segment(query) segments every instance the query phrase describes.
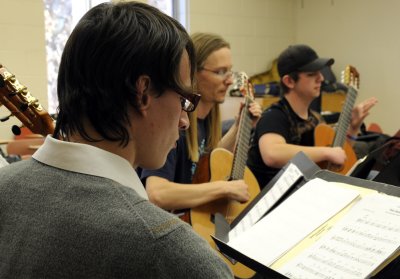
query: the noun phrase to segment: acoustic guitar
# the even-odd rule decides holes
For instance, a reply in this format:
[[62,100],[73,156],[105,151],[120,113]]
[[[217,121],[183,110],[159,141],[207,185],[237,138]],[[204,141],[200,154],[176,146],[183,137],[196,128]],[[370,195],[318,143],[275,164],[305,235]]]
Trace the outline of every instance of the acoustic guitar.
[[54,132],[54,120],[42,106],[37,99],[33,97],[24,85],[20,84],[16,77],[12,74],[0,63],[0,105],[4,105],[11,113],[11,115],[16,117],[29,129],[34,133],[45,136]]
[[[214,216],[217,212],[221,213],[230,224],[260,191],[258,183],[251,171],[246,166],[247,154],[250,140],[252,125],[252,120],[248,108],[249,104],[253,101],[253,94],[246,74],[242,72],[237,74],[236,78],[243,84],[242,91],[245,96],[245,104],[242,110],[239,126],[238,134],[238,138],[234,154],[222,148],[217,148],[212,151],[209,156],[210,176],[210,181],[227,180],[236,180],[243,179],[249,187],[250,200],[245,203],[224,199],[217,200],[201,206],[191,209],[190,214],[191,223],[195,231],[208,241],[211,246],[216,250],[216,246],[210,235],[215,234]],[[249,278],[253,276],[255,272],[242,264],[238,262],[233,263],[221,254],[221,256],[230,267],[237,278]]]
[[345,162],[342,166],[339,166],[326,162],[319,164],[322,168],[346,175],[348,172],[357,161],[356,155],[352,147],[347,138],[347,133],[351,120],[353,107],[358,93],[359,83],[359,74],[355,67],[348,65],[342,74],[342,81],[348,88],[345,102],[341,111],[336,129],[334,129],[330,126],[325,124],[319,124],[315,129],[315,146],[323,146],[342,147],[346,154],[347,158]]

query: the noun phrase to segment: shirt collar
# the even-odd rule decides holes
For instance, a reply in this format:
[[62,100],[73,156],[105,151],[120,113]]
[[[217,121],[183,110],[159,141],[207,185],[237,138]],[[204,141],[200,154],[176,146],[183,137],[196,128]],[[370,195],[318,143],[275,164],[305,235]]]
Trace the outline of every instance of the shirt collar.
[[47,136],[43,145],[33,154],[33,158],[45,164],[58,168],[74,172],[92,175],[100,177],[108,178],[133,189],[141,196],[146,199],[148,199],[146,191],[137,174],[129,162],[123,158],[117,155],[99,148],[90,145],[57,140],[50,136]]

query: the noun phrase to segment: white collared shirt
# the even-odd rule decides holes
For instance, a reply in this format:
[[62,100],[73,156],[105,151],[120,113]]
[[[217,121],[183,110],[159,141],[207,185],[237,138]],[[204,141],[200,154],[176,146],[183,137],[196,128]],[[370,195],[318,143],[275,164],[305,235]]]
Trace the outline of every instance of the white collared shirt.
[[146,199],[148,199],[147,193],[136,172],[127,160],[117,155],[96,147],[90,145],[63,141],[55,139],[49,135],[46,138],[44,144],[31,156],[35,159],[43,163],[57,168],[79,173],[92,175],[100,177],[108,178],[133,189],[141,196]]
[[0,168],[5,166],[8,165],[8,161],[7,163],[6,159],[3,158],[1,154],[0,157]]

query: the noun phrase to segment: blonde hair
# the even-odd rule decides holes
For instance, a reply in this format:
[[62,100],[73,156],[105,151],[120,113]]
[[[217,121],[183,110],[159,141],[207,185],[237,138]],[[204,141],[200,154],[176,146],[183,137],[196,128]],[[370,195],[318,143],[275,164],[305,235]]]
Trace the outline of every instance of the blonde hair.
[[[191,35],[194,46],[196,58],[197,71],[201,70],[206,60],[210,55],[212,53],[222,48],[230,48],[230,44],[217,34],[209,33],[195,33]],[[205,152],[209,152],[213,149],[217,147],[218,143],[221,139],[222,132],[220,111],[219,104],[215,104],[205,119],[206,123],[207,138],[206,141]],[[198,162],[199,158],[199,149],[197,125],[197,112],[195,111],[189,114],[190,127],[186,132],[186,142],[188,149],[189,159],[193,162]]]

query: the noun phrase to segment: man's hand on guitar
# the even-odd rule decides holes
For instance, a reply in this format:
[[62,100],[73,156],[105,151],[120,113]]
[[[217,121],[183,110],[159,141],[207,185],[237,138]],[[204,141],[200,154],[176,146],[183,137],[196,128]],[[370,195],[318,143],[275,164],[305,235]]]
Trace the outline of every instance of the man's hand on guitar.
[[349,128],[349,134],[351,135],[355,135],[358,133],[361,126],[365,118],[369,115],[370,109],[376,105],[378,101],[375,97],[372,97],[365,100],[354,107],[352,111],[352,115],[351,124]]
[[223,183],[222,187],[224,187],[226,194],[225,196],[232,200],[235,200],[241,203],[247,202],[250,198],[250,195],[248,189],[248,185],[243,181],[245,180],[235,180],[231,181],[218,181],[218,183]]
[[328,154],[327,152],[328,161],[334,164],[335,165],[340,166],[344,164],[347,157],[345,152],[343,148],[341,147],[328,147]]

